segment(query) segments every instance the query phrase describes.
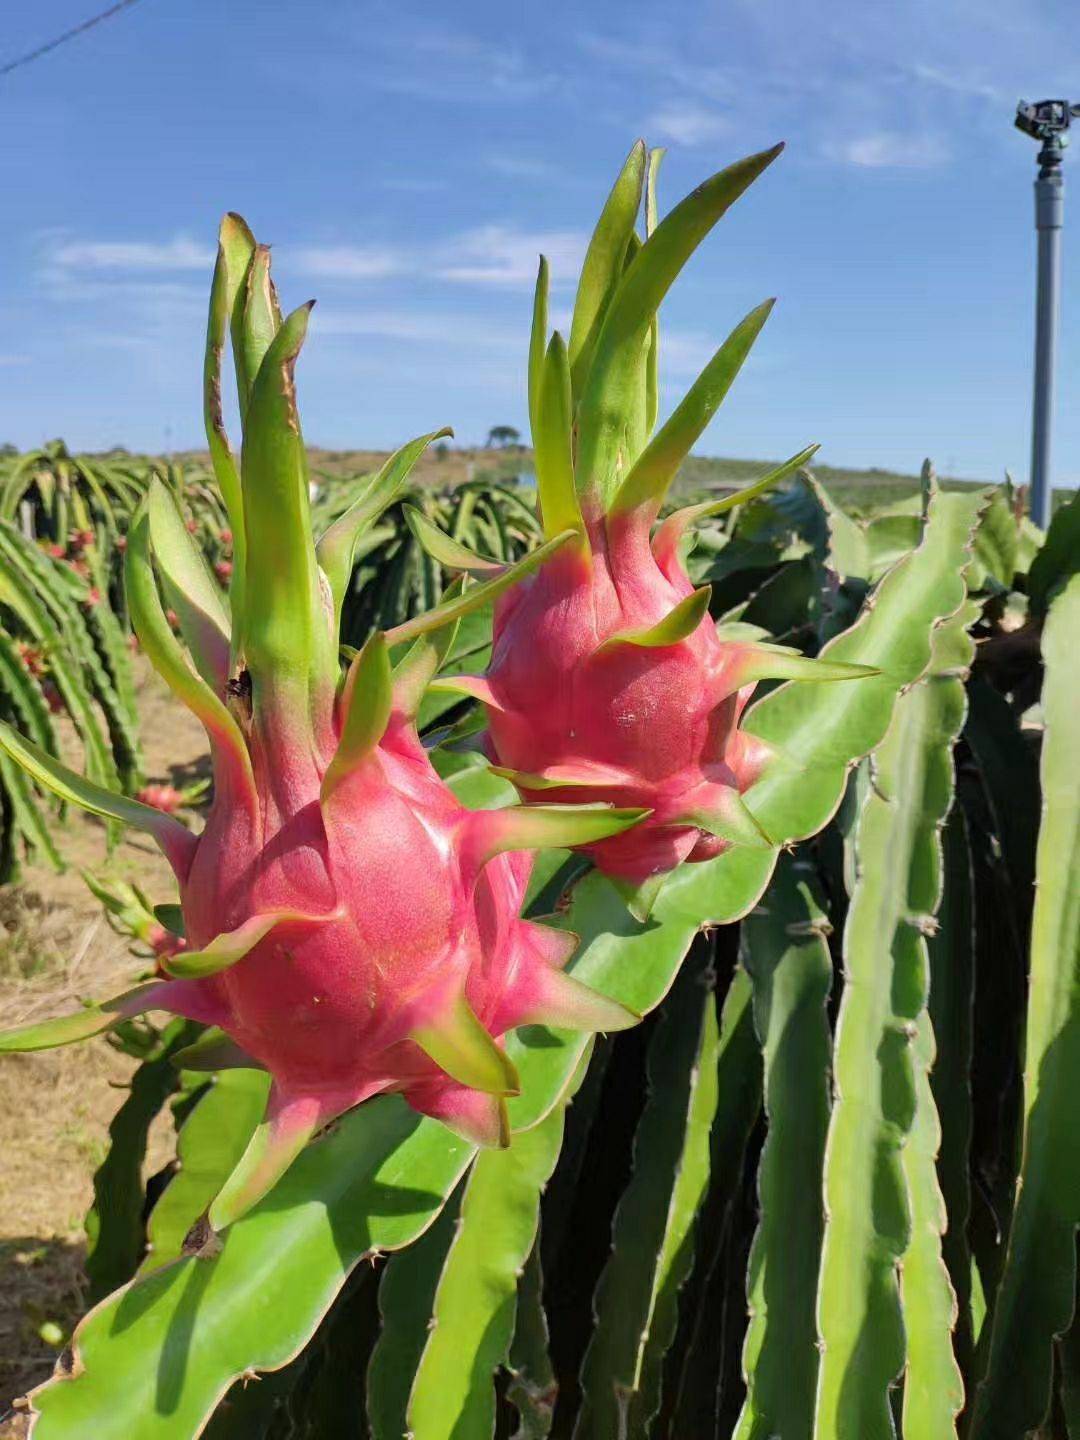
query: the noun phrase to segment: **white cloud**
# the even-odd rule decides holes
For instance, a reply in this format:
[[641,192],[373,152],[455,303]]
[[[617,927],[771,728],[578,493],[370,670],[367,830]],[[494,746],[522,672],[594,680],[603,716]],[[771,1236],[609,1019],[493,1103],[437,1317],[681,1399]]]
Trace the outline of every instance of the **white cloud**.
[[[714,357],[725,337],[726,330],[733,322],[718,319],[716,332],[674,329],[665,326],[661,319],[659,356],[661,384],[677,381],[680,390],[685,389],[686,382],[696,379]],[[740,373],[746,376],[776,370],[778,362],[776,349],[766,339],[753,349],[745,361]]]
[[920,82],[962,97],[985,100],[997,104],[1007,104],[1012,97],[1005,90],[977,79],[967,74],[930,65],[918,63],[909,68],[911,75]]
[[314,310],[312,328],[322,335],[348,337],[375,337],[385,339],[500,350],[520,350],[524,342],[521,333],[507,328],[479,325],[475,316],[467,314],[425,313],[406,310],[348,310],[327,308]]
[[97,274],[88,276],[84,271],[53,264],[45,266],[38,273],[37,278],[48,300],[65,303],[115,303],[119,301],[148,312],[171,307],[177,311],[184,310],[205,312],[208,286],[161,278],[136,278]]
[[178,236],[168,241],[109,241],[69,240],[56,243],[49,253],[49,260],[53,265],[66,269],[148,271],[156,272],[206,270],[214,265],[215,251],[184,236]]
[[946,163],[950,157],[948,148],[940,137],[930,134],[909,134],[893,131],[878,131],[841,142],[829,141],[823,149],[828,159],[862,168],[884,169],[888,168],[929,169]]
[[571,231],[522,232],[510,226],[493,224],[472,229],[429,247],[350,246],[302,247],[296,252],[299,269],[310,275],[343,281],[377,279],[395,276],[442,279],[457,283],[487,286],[530,286],[534,283],[540,253],[548,256],[556,282],[575,277],[587,244],[585,235]]
[[588,240],[583,233],[571,231],[522,232],[498,225],[489,225],[464,233],[448,246],[435,270],[438,277],[452,282],[502,286],[531,286],[535,281],[540,254],[546,255],[550,263],[554,284],[577,277]]
[[[473,228],[441,241],[409,245],[369,243],[309,244],[286,247],[289,267],[294,273],[345,285],[396,279],[423,281],[438,280],[483,287],[532,287],[541,253],[549,258],[554,286],[574,283],[586,248],[587,235],[571,230],[530,231],[499,223]],[[133,300],[205,303],[205,291],[197,284],[167,277],[170,270],[199,270],[208,284],[215,255],[184,238],[165,243],[149,241],[106,242],[51,236],[46,238],[38,279],[51,297],[88,300],[125,297]]]
[[[42,274],[55,283],[75,283],[75,275],[90,272],[115,272],[125,276],[199,270],[208,280],[215,261],[215,251],[182,235],[169,241],[103,241],[69,238],[55,235],[45,236],[45,266]],[[304,245],[290,251],[289,262],[301,273],[322,278],[352,280],[378,279],[397,273],[405,266],[401,254],[387,245]],[[104,282],[113,287],[151,283],[161,286],[171,282],[138,282],[127,279],[111,280]]]
[[301,247],[295,254],[295,262],[299,270],[310,275],[324,278],[362,280],[383,278],[400,272],[403,264],[401,253],[388,247],[339,245]]
[[496,173],[513,179],[556,179],[565,177],[566,171],[549,161],[511,154],[501,154],[495,153],[487,156],[484,162],[487,168]]
[[404,312],[354,311],[317,307],[312,316],[311,327],[314,332],[327,335],[351,337],[376,336],[382,338],[416,341],[425,341],[444,338],[446,325],[434,322],[429,316]]
[[450,189],[449,182],[443,179],[405,176],[401,175],[384,178],[378,182],[383,189],[408,194],[429,194],[442,193]]
[[[407,39],[408,63],[403,64],[401,55],[391,53],[385,66],[377,67],[371,79],[378,88],[430,102],[465,101],[474,104],[487,102],[528,101],[558,85],[558,76],[537,66],[536,57],[509,43],[493,43],[466,32],[425,28],[421,31],[410,30]],[[394,35],[384,35],[383,44],[393,47]]]
[[714,99],[720,95],[735,99],[745,94],[745,80],[734,67],[728,68],[690,61],[666,44],[650,40],[638,43],[625,41],[605,34],[585,32],[577,37],[577,44],[582,51],[604,67],[635,71],[663,79],[666,85]]
[[681,379],[695,378],[701,373],[718,348],[720,339],[697,332],[672,330],[661,325],[659,354],[661,379],[670,379],[674,377]]
[[707,107],[692,101],[676,101],[662,107],[652,114],[646,123],[646,134],[687,146],[704,145],[726,136],[731,132],[731,123],[726,117]]

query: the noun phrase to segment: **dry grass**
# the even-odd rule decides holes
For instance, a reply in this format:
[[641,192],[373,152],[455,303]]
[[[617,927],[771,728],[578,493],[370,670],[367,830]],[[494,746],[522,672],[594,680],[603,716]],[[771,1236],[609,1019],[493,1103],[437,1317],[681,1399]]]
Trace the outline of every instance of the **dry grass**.
[[[0,1059],[0,1233],[0,1416],[12,1398],[47,1376],[59,1347],[82,1310],[84,1245],[83,1219],[92,1197],[92,1174],[105,1153],[108,1129],[134,1064],[101,1039],[59,1050]],[[0,1028],[74,1008],[82,997],[107,995],[125,985],[137,967],[125,940],[110,929],[78,872],[82,866],[139,884],[156,901],[173,899],[176,883],[158,850],[141,836],[128,838],[111,857],[106,854],[103,827],[87,816],[72,816],[60,840],[69,869],[59,877],[43,867],[28,865],[20,884],[0,892]],[[206,744],[200,728],[147,671],[141,678],[140,712],[149,778],[161,780],[189,775],[202,765]],[[165,1116],[147,1158],[147,1171],[157,1170],[169,1156],[169,1120]],[[0,1436],[18,1435],[18,1428],[0,1426]]]
[[[453,488],[470,480],[482,478],[507,480],[522,472],[531,472],[533,467],[532,450],[527,447],[460,447],[450,444],[444,448],[436,444],[428,448],[418,459],[411,473],[413,483],[440,489]],[[308,458],[312,479],[320,483],[374,473],[388,457],[389,452],[364,449],[334,451],[308,446]],[[190,451],[179,454],[174,458],[209,466],[209,454],[204,451]]]

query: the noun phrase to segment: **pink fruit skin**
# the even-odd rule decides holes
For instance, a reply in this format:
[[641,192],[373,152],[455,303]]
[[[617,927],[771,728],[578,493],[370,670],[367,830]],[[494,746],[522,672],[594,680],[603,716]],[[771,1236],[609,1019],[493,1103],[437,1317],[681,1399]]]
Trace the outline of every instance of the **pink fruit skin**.
[[277,910],[303,911],[316,919],[282,922],[235,965],[203,980],[172,981],[168,1005],[195,1019],[218,1026],[273,1074],[280,1108],[301,1099],[313,1102],[322,1121],[381,1091],[401,1091],[413,1108],[478,1132],[490,1114],[490,1100],[447,1076],[409,1036],[418,1025],[437,1025],[449,1002],[462,991],[486,1029],[496,1037],[543,1009],[545,975],[567,962],[574,938],[517,918],[533,861],[527,854],[500,854],[483,864],[486,813],[467,811],[433,769],[410,724],[395,714],[380,744],[320,807],[320,783],[335,742],[329,737],[322,757],[280,738],[271,752],[251,737],[257,796],[254,806],[225,777],[181,888],[189,948],[197,949],[256,914]]
[[139,790],[136,797],[141,803],[148,805],[167,814],[174,814],[181,806],[183,799],[181,792],[169,784],[151,783]]
[[168,958],[181,952],[185,947],[185,941],[159,924],[155,923],[149,927],[145,939],[159,960]]
[[728,844],[686,820],[692,810],[717,804],[716,785],[744,791],[757,779],[768,756],[764,746],[736,728],[754,687],[737,683],[747,648],[721,641],[709,616],[683,641],[659,648],[623,644],[601,648],[612,635],[656,626],[693,588],[676,554],[677,538],[661,530],[651,545],[648,522],[639,513],[585,516],[592,554],[570,545],[496,602],[493,657],[487,676],[493,702],[489,707],[488,753],[500,764],[517,771],[579,781],[563,787],[521,791],[526,798],[554,802],[602,801],[651,809],[651,816],[628,831],[585,847],[602,871],[636,884],[685,860],[700,861],[719,854]]

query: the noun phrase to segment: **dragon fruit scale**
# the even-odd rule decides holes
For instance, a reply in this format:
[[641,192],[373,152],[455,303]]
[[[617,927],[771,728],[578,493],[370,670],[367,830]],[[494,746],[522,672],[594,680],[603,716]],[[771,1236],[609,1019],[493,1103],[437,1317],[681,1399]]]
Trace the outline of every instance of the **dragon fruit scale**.
[[[203,833],[196,837],[169,813],[93,786],[4,725],[0,745],[40,783],[89,810],[141,828],[155,837],[174,868],[180,889],[185,945],[160,957],[157,975],[108,1002],[0,1036],[0,1050],[29,1050],[79,1040],[150,1009],[172,1011],[209,1027],[181,1061],[189,1069],[260,1065],[273,1077],[266,1114],[239,1166],[209,1209],[209,1225],[220,1230],[266,1192],[320,1125],[378,1092],[400,1092],[409,1104],[481,1144],[507,1144],[506,1099],[519,1082],[499,1039],[518,1024],[545,1023],[592,1030],[624,1028],[638,1017],[564,973],[575,937],[519,918],[535,848],[593,843],[640,820],[640,807],[524,805],[492,811],[468,811],[434,769],[413,724],[424,691],[446,654],[457,617],[492,598],[574,540],[569,530],[468,590],[457,584],[434,611],[370,639],[342,675],[337,626],[356,541],[401,491],[411,467],[434,434],[414,440],[389,459],[354,505],[315,544],[310,527],[306,462],[295,399],[294,367],[306,330],[309,305],[282,317],[269,273],[269,257],[238,216],[224,220],[211,300],[205,375],[206,432],[234,538],[234,565],[227,599],[186,529],[172,492],[155,481],[129,528],[124,569],[131,616],[144,653],[208,731],[214,772],[214,798]],[[225,333],[231,327],[244,436],[237,467],[222,423],[221,372]]]
[[[571,531],[574,538],[496,603],[493,654],[486,677],[440,677],[436,686],[468,693],[486,704],[489,756],[525,797],[556,805],[593,800],[648,810],[647,819],[623,833],[580,845],[617,884],[640,919],[647,915],[662,877],[681,862],[709,859],[734,844],[770,845],[742,797],[772,758],[764,744],[738,729],[756,682],[763,679],[842,679],[866,673],[865,668],[819,661],[759,640],[743,626],[720,630],[708,615],[709,588],[694,589],[680,559],[680,543],[689,524],[761,493],[801,467],[818,447],[809,447],[735,496],[677,511],[653,530],[676,470],[718,409],[772,308],[772,300],[752,310],[735,328],[667,421],[654,433],[658,412],[657,308],[687,259],[716,221],[780,152],[780,147],[750,157],[711,177],[657,224],[655,186],[660,156],[636,143],[606,203],[584,259],[568,340],[547,333],[548,266],[540,259],[527,375],[540,515],[548,536]],[[410,517],[417,536],[442,560],[481,573],[494,562],[455,555],[460,549],[415,512]],[[644,195],[645,239],[635,228]]]

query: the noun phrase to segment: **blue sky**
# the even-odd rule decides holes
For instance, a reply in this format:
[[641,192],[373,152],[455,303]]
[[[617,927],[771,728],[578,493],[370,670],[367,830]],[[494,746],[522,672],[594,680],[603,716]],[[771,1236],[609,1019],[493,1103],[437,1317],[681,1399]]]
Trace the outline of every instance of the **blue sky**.
[[[669,147],[661,178],[662,209],[724,163],[783,138],[788,150],[705,242],[663,307],[664,405],[673,404],[738,317],[772,293],[780,300],[746,370],[699,448],[704,453],[776,458],[818,439],[828,462],[912,469],[929,453],[944,473],[990,477],[1027,471],[1034,241],[1031,194],[1035,146],[1010,128],[1016,99],[1060,92],[1080,100],[1080,33],[1072,0],[904,0],[874,7],[854,0],[702,0],[423,4],[295,0],[146,0],[38,62],[0,79],[0,187],[7,215],[0,231],[0,437],[27,446],[61,432],[73,446],[185,447],[201,443],[199,380],[206,294],[219,215],[238,209],[273,248],[284,303],[320,300],[298,377],[307,438],[328,446],[387,446],[446,422],[474,442],[494,423],[524,424],[524,360],[535,258],[542,248],[553,262],[556,318],[568,317],[577,264],[601,201],[635,136]],[[1074,156],[1056,452],[1058,480],[1080,477],[1080,159]],[[0,63],[98,9],[95,0],[51,0],[6,9],[0,33]]]

